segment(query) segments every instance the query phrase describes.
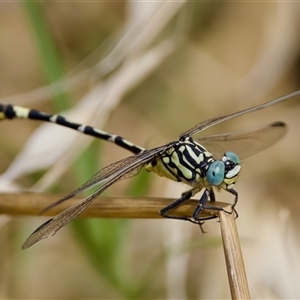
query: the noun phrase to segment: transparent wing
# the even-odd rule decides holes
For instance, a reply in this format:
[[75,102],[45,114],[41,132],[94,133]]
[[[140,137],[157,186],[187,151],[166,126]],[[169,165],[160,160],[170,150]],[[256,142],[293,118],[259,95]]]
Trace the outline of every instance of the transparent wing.
[[226,151],[231,151],[237,154],[241,160],[264,150],[268,148],[278,141],[279,139],[283,137],[287,130],[287,126],[282,122],[275,122],[268,125],[257,127],[256,128],[229,133],[213,135],[201,138],[194,139],[206,148],[216,159],[220,159]]
[[116,162],[109,165],[100,170],[81,186],[61,199],[55,202],[48,206],[39,213],[42,214],[47,211],[61,203],[69,199],[90,188],[96,185],[99,185],[107,181],[112,177],[117,175],[120,173],[124,173],[119,179],[119,180],[137,175],[142,167],[142,166],[134,168],[130,171],[125,173],[124,172],[124,169],[126,169],[126,166],[130,165],[139,158],[141,160],[140,155],[137,156],[132,156],[128,157]]
[[[169,147],[170,144],[155,148],[124,159],[110,165],[104,168],[97,173],[89,180],[74,192],[65,197],[63,201],[96,184],[105,182],[100,188],[91,195],[70,207],[55,217],[50,219],[34,231],[25,242],[22,247],[24,249],[28,248],[42,239],[46,238],[50,235],[54,235],[57,231],[79,215],[104,191],[113,184],[130,174],[139,170],[159,153]],[[63,202],[60,200],[53,205]]]
[[273,100],[263,104],[259,105],[243,110],[230,114],[220,117],[212,118],[202,122],[185,132],[180,135],[180,138],[187,135],[190,136],[190,135],[194,135],[212,126],[220,123],[240,116],[249,113],[262,109],[266,108],[294,97],[300,95],[300,90],[290,94]]

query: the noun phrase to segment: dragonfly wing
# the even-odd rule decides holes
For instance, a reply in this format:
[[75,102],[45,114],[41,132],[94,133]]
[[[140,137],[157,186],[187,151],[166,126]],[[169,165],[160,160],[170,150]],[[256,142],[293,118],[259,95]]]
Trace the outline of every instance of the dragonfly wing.
[[205,147],[216,159],[221,159],[225,152],[230,151],[236,153],[241,160],[264,150],[268,148],[278,141],[279,139],[283,137],[287,130],[287,126],[282,122],[275,122],[268,125],[258,127],[251,129],[236,132],[221,134],[213,135],[201,138],[195,140]]
[[136,155],[124,159],[110,165],[101,170],[97,173],[86,183],[80,188],[76,190],[76,191],[85,189],[99,182],[106,181],[100,188],[91,195],[70,207],[53,218],[49,219],[33,232],[25,242],[21,248],[25,249],[29,247],[41,240],[46,238],[50,235],[54,235],[57,231],[79,215],[104,191],[114,183],[122,179],[132,172],[136,172],[136,170],[140,170],[144,165],[152,159],[159,153],[164,150],[168,146],[163,146],[144,151]]
[[218,117],[212,118],[198,124],[192,128],[185,132],[180,135],[180,138],[187,136],[194,135],[210,127],[220,123],[243,115],[249,113],[263,109],[282,102],[294,97],[300,95],[300,90],[297,91],[279,98],[277,98],[273,100],[263,104],[259,105],[246,109],[230,114],[220,117]]
[[[102,184],[110,179],[111,177],[116,175],[123,170],[124,166],[130,165],[134,161],[139,158],[136,157],[141,157],[141,155],[136,155],[128,157],[121,160],[111,164],[107,166],[100,170],[87,181],[82,185],[78,188],[61,199],[55,202],[48,206],[39,213],[42,214],[61,203],[69,199],[90,188],[96,185]],[[136,168],[127,173],[119,179],[128,178],[135,175],[139,172],[142,167],[142,165],[138,168]]]

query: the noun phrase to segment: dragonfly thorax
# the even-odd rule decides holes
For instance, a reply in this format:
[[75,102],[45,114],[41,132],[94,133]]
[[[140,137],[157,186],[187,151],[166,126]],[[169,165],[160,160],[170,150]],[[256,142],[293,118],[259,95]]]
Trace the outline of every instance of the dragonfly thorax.
[[201,189],[205,187],[216,186],[220,188],[227,189],[232,188],[236,181],[241,168],[239,162],[237,155],[232,152],[226,152],[221,160],[215,160],[210,152],[200,144],[195,141],[190,136],[169,144],[169,147],[166,149],[145,166],[146,170],[154,172],[160,176],[168,178],[175,181],[182,182]]
[[168,178],[175,181],[182,182],[192,186],[205,187],[205,177],[209,166],[214,160],[211,153],[208,152],[203,146],[196,142],[190,137],[188,137],[169,144],[169,147],[166,149],[145,166],[146,170],[154,172],[160,176]]

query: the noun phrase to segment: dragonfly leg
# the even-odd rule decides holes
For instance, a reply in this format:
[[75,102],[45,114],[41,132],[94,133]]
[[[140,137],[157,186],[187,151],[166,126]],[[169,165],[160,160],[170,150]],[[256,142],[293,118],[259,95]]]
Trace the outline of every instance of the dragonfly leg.
[[209,197],[211,201],[215,201],[215,195],[212,189],[208,190],[209,189],[205,189],[204,193],[203,193],[193,214],[193,220],[197,221],[196,222],[213,219],[217,217],[214,215],[206,217],[199,217],[200,212],[204,209],[209,209],[212,207],[217,210],[222,210],[222,208],[220,208],[213,206],[207,206],[205,205],[208,200]]
[[213,189],[212,188],[209,192],[209,195],[210,201],[215,202],[216,201],[216,197]]
[[235,196],[233,205],[231,206],[232,210],[231,212],[227,212],[231,214],[233,211],[235,215],[235,218],[238,218],[238,214],[235,208],[236,205],[238,201],[238,193],[233,189],[228,189],[227,191]]
[[[161,210],[160,209],[160,214],[162,217],[174,219],[178,219],[183,220],[190,221],[190,218],[166,214],[170,211],[181,205],[193,196],[193,190],[189,190],[189,191],[183,193],[181,197],[173,202],[169,205]],[[199,223],[198,221],[197,224]],[[196,223],[195,221],[194,223]]]
[[[202,228],[203,221],[209,220],[215,218],[216,218],[216,216],[198,217],[198,215],[203,208],[204,208],[202,204],[197,206],[196,210],[200,210],[197,213],[197,218],[194,218],[195,213],[194,212],[193,217],[185,217],[172,215],[166,214],[170,211],[181,205],[189,199],[194,195],[194,190],[189,190],[191,191],[184,192],[181,197],[160,211],[161,216],[167,218],[182,220],[188,221],[198,225],[200,225],[201,230],[204,234],[204,230]],[[203,203],[206,203],[207,199],[207,195],[206,198],[202,195],[201,200],[203,197]],[[206,190],[208,194],[209,192],[208,191]],[[202,194],[205,195],[205,194],[206,193]]]
[[[238,215],[238,214],[235,208],[238,201],[238,193],[233,189],[228,189],[227,191],[235,196],[234,202],[232,206],[231,205],[232,210],[231,211],[227,211],[220,207],[218,207],[211,205],[206,205],[207,200],[209,195],[211,201],[215,201],[215,195],[212,189],[208,191],[207,189],[206,189],[201,197],[199,201],[199,203],[193,214],[193,219],[196,221],[202,221],[206,219],[202,218],[199,218],[199,213],[200,213],[202,209],[207,209],[219,211],[223,211],[229,214],[235,213],[237,219]],[[207,219],[211,219],[216,217],[217,216],[214,216],[210,217],[205,218]]]

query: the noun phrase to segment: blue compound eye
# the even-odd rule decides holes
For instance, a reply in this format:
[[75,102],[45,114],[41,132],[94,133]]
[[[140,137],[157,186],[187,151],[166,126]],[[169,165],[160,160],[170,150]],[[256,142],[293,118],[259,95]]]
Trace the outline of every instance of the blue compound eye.
[[219,185],[223,182],[224,178],[225,170],[225,166],[224,162],[220,161],[214,161],[209,167],[206,174],[206,177],[209,183],[214,186],[218,186]]
[[236,164],[240,164],[240,161],[237,155],[233,152],[227,151],[229,152],[227,152],[223,155],[229,160]]

